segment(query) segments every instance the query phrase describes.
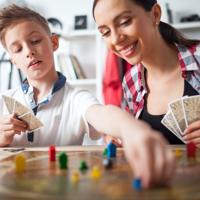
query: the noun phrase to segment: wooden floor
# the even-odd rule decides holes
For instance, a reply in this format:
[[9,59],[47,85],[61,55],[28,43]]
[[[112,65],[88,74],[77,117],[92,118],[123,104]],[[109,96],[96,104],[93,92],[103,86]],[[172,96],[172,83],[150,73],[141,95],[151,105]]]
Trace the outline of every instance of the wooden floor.
[[[105,170],[102,162],[103,158],[102,153],[104,146],[99,147],[95,146],[83,147],[85,146],[75,146],[71,147],[58,147],[57,150],[67,152],[69,165],[67,170],[60,170],[57,162],[54,164],[50,164],[48,160],[48,148],[28,148],[23,150],[23,152],[27,157],[26,169],[25,173],[17,174],[15,170],[14,160],[16,152],[11,152],[14,149],[1,149],[0,153],[7,152],[11,153],[11,156],[0,161],[0,199],[12,200],[35,199],[42,200],[59,199],[73,199],[80,200],[84,199],[105,200],[122,200],[132,199],[140,200],[147,199],[157,200],[167,199],[171,200],[176,199],[200,199],[200,170],[199,151],[196,161],[190,162],[186,159],[184,147],[177,146],[171,148],[179,148],[182,154],[178,159],[178,166],[174,177],[168,187],[156,188],[148,190],[136,191],[132,188],[132,173],[124,157],[122,149],[119,149],[117,153],[117,157],[114,161],[114,167],[110,170]],[[95,165],[100,168],[102,174],[101,178],[94,180],[91,177],[91,168]],[[89,166],[89,170],[85,173],[81,173],[79,170],[79,166],[80,160],[85,160]],[[80,181],[76,184],[72,183],[71,179],[72,171],[77,170],[80,174]]]

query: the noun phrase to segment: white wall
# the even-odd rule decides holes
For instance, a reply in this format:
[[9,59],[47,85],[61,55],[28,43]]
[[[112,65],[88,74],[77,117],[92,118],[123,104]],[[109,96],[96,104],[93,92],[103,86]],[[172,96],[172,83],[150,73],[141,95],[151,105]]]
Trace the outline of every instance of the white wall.
[[[94,28],[94,24],[91,13],[92,5],[92,1],[90,0],[56,0],[58,1],[52,0],[26,0],[27,4],[34,9],[39,12],[43,15],[48,18],[51,17],[55,17],[61,20],[61,21],[64,25],[64,33],[66,34],[72,29],[73,29],[74,20],[74,16],[76,15],[80,15],[85,14],[89,16],[89,18],[88,22],[89,28]],[[0,0],[0,3],[4,1]]]
[[[4,6],[7,3],[14,3],[22,5],[24,5],[24,3],[33,9],[40,13],[47,18],[52,17],[58,18],[63,24],[63,30],[62,35],[66,35],[73,30],[74,24],[74,17],[77,15],[87,15],[88,17],[88,27],[89,29],[93,29],[95,28],[95,24],[93,20],[91,12],[92,6],[92,1],[90,0],[57,0],[59,1],[51,0],[0,0],[0,6]],[[5,77],[4,75],[9,73],[9,66],[5,64],[2,64],[0,68],[1,68],[0,73],[0,91],[4,91],[6,89],[7,81],[8,80],[2,80],[2,77],[6,78]],[[60,47],[57,53],[61,51],[63,51],[67,52],[67,44],[61,41]],[[0,44],[0,58],[4,51]],[[91,66],[90,59],[87,58],[89,67],[91,68],[94,66]],[[18,77],[17,76],[13,82],[15,83],[19,83]],[[17,86],[17,84],[13,84],[13,87]],[[90,53],[88,48],[88,50],[88,56]],[[84,50],[84,55],[86,52],[84,48]],[[92,53],[93,58],[94,57],[94,53]],[[96,72],[92,72],[93,74]],[[2,83],[6,83],[6,84],[2,84]]]
[[[93,29],[95,26],[92,16],[91,9],[92,11],[92,0],[50,0],[6,0],[14,3],[25,1],[32,8],[39,12],[47,18],[51,17],[55,17],[59,19],[63,24],[64,29],[62,34],[66,35],[73,29],[74,21],[74,15],[88,15],[88,25],[89,29]],[[162,7],[163,11],[163,15],[162,19],[166,20],[167,19],[165,7],[165,3],[168,2],[172,11],[173,17],[176,23],[182,14],[188,15],[192,13],[196,13],[200,14],[200,6],[198,6],[200,0],[158,0]],[[192,38],[194,37],[200,39],[200,28],[193,30],[185,30],[184,33],[188,36]],[[91,52],[85,51],[85,48],[83,48],[83,55],[87,53],[88,57],[87,56],[82,56],[88,60],[88,65],[90,68],[93,65],[89,62],[90,60],[90,55],[95,56]],[[0,0],[0,5],[5,3],[5,0]],[[2,52],[0,48],[0,56]],[[63,49],[66,49],[64,45]],[[101,56],[98,57],[101,59]],[[0,79],[0,85],[1,81]]]

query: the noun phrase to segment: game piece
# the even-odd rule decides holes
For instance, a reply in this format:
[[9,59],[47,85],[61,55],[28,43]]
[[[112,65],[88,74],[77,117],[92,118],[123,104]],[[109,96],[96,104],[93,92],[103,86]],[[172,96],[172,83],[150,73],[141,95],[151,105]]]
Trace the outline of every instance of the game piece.
[[108,158],[103,160],[103,164],[106,169],[111,169],[113,165],[113,164],[111,159]]
[[196,157],[196,145],[192,142],[191,142],[187,144],[187,157],[190,159],[195,159]]
[[107,145],[107,156],[108,158],[112,158],[116,157],[116,145],[111,142]]
[[74,170],[72,173],[71,178],[72,183],[76,184],[77,183],[79,182],[79,175],[78,171]]
[[26,171],[25,170],[26,164],[26,160],[25,155],[21,153],[22,154],[16,155],[15,160],[15,164],[16,172],[19,173]]
[[181,156],[182,154],[181,150],[177,148],[175,150],[175,155],[177,158]]
[[97,179],[101,177],[101,173],[99,168],[97,167],[99,166],[94,166],[92,169],[91,176],[93,179]]
[[103,156],[107,157],[107,149],[106,147],[103,151]]
[[59,155],[59,159],[60,169],[67,169],[68,159],[68,157],[65,152],[61,152]]
[[81,160],[80,163],[80,168],[79,166],[80,171],[85,172],[88,168],[87,163],[83,160]]
[[135,178],[132,183],[133,188],[138,191],[140,191],[142,189],[142,185],[141,180],[140,178]]
[[54,145],[51,145],[49,148],[49,160],[50,162],[54,162],[56,159],[56,150]]

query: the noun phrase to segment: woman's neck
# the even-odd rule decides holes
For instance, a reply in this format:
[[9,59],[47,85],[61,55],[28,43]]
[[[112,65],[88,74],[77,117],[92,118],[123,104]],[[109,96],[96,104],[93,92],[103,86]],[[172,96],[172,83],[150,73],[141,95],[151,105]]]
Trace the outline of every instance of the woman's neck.
[[152,52],[148,55],[147,55],[145,60],[142,61],[142,63],[147,70],[148,71],[148,75],[155,78],[159,78],[166,75],[167,76],[172,73],[178,70],[179,66],[179,62],[176,49],[175,48],[175,47],[167,45],[165,41],[164,40],[160,40],[160,42],[157,42],[153,48],[154,48]]

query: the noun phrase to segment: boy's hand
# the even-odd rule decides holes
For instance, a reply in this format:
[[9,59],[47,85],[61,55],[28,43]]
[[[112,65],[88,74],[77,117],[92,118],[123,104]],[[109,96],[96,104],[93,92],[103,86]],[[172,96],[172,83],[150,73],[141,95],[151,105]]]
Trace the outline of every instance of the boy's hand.
[[5,146],[11,144],[13,140],[14,135],[17,134],[21,134],[21,132],[25,132],[26,131],[28,127],[26,123],[23,121],[16,118],[18,117],[14,114],[11,114],[6,116],[0,117],[0,146]]
[[165,141],[160,134],[153,130],[144,122],[138,121],[134,128],[134,133],[127,132],[127,134],[124,134],[122,138],[123,139],[123,143],[125,154],[130,165],[133,170],[135,178],[141,178],[142,182],[142,187],[146,188],[151,187],[155,185],[162,185],[167,183],[172,176],[174,171],[175,163],[175,159],[172,151],[168,149]]
[[199,149],[200,147],[200,120],[197,121],[192,123],[191,123],[184,132],[184,136],[183,138],[186,142],[190,143],[188,142],[193,142]]

